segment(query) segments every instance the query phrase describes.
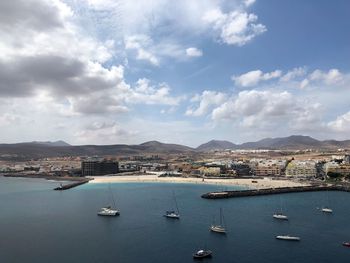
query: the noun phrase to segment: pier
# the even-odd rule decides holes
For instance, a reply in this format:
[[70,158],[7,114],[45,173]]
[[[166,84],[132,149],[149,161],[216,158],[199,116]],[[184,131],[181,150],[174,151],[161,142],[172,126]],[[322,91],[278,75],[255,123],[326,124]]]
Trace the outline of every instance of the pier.
[[76,182],[75,182],[63,185],[62,184],[58,187],[54,188],[54,190],[62,191],[63,190],[67,190],[78,186],[86,183],[90,181],[88,180],[84,180]]
[[229,191],[211,192],[203,194],[201,197],[207,199],[222,199],[226,198],[245,197],[251,196],[270,195],[275,194],[292,193],[301,192],[324,191],[341,191],[350,192],[350,187],[341,185],[316,185],[318,186],[312,185],[314,186],[309,186],[287,187],[276,188],[256,189],[247,190]]

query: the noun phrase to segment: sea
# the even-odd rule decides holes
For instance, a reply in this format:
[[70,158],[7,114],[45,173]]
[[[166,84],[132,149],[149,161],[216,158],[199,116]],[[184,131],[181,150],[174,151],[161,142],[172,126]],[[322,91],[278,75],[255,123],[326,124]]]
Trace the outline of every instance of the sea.
[[[59,183],[40,179],[10,178],[0,177],[0,263],[46,262],[123,263],[164,263],[195,262],[191,255],[197,250],[205,248],[213,251],[212,258],[201,260],[203,262],[235,262],[239,263],[270,262],[318,262],[350,262],[350,248],[342,246],[342,242],[350,240],[350,193],[336,191],[299,193],[215,200],[202,199],[201,194],[211,191],[240,189],[232,187],[217,185],[159,183],[135,183],[87,184],[65,191],[52,191]],[[118,217],[109,218],[97,216],[98,209],[111,203],[112,194],[121,213]],[[222,208],[225,223],[228,233],[224,235],[210,232],[209,228],[214,220],[218,221],[220,208]],[[162,216],[166,210],[175,209],[174,193],[181,215],[181,220],[168,219]],[[275,236],[288,234],[301,237],[301,242],[295,242],[276,240]],[[273,213],[281,209],[289,216],[290,221],[279,221],[272,218]],[[319,209],[326,204],[333,209],[333,214],[324,214]]]

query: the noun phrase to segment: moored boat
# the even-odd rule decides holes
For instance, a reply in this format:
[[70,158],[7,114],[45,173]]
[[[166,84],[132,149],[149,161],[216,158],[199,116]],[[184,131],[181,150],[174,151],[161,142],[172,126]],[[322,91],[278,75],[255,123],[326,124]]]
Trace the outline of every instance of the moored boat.
[[280,235],[276,236],[276,239],[282,240],[293,241],[299,241],[301,240],[300,237],[295,236],[283,235]]
[[173,196],[175,205],[176,207],[176,211],[173,210],[167,211],[166,212],[164,215],[164,217],[175,219],[180,219],[180,215],[179,210],[176,199],[175,194],[173,191]]
[[115,209],[113,209],[109,206],[107,207],[105,207],[101,208],[101,209],[97,214],[100,216],[115,216],[119,215],[119,211]]
[[343,242],[342,245],[346,247],[350,247],[350,242]]
[[[119,210],[115,209],[117,208],[112,208],[111,206],[106,206],[108,207],[102,207],[100,211],[97,214],[100,216],[116,216],[120,214]],[[115,207],[116,207],[116,205],[114,197],[111,190],[110,185],[108,185],[109,194],[111,199],[112,199],[113,205]]]
[[274,215],[273,213],[273,218],[283,220],[288,220],[288,217],[285,215],[281,213],[275,213]]
[[179,213],[178,213],[174,211],[166,211],[166,214],[165,212],[164,217],[176,219],[180,219],[180,217]]
[[212,251],[210,250],[206,250],[203,249],[199,250],[193,254],[193,258],[198,259],[210,257],[212,256]]
[[333,211],[331,208],[325,207],[321,209],[322,212],[327,213],[332,213]]
[[224,218],[223,213],[221,207],[220,209],[220,224],[218,225],[216,225],[214,221],[212,225],[211,224],[210,230],[213,232],[224,234],[226,233],[226,230],[224,222]]

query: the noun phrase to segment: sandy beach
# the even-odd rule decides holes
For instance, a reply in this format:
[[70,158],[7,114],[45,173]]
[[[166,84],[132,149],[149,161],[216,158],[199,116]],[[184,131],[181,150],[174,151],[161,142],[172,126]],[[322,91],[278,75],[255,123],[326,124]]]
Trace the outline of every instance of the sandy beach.
[[272,188],[303,186],[309,185],[287,180],[273,180],[269,178],[249,179],[211,179],[205,178],[204,181],[200,178],[173,177],[159,177],[156,175],[132,175],[128,176],[103,176],[87,177],[90,178],[94,178],[88,183],[117,183],[136,182],[145,183],[149,182],[176,183],[183,183],[206,184],[231,185],[244,186],[248,188],[255,188],[259,189]]

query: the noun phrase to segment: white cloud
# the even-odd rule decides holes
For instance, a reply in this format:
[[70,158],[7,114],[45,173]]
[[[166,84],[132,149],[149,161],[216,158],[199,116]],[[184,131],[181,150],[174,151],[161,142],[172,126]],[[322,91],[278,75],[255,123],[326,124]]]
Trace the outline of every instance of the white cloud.
[[256,86],[259,82],[278,78],[281,76],[282,72],[278,70],[272,72],[264,73],[260,70],[254,70],[238,76],[232,76],[232,80],[234,81],[237,86],[246,87],[251,87]]
[[328,122],[327,125],[332,131],[339,132],[350,132],[350,111],[338,117],[337,116],[336,120]]
[[288,71],[287,73],[282,76],[281,75],[280,81],[285,82],[293,81],[294,79],[305,76],[306,72],[307,74],[305,67],[298,67]]
[[254,38],[259,35],[263,33],[267,30],[263,24],[259,24],[255,23],[258,18],[255,14],[250,14],[244,11],[237,10],[227,13],[223,13],[220,8],[216,8],[206,12],[203,17],[203,21],[207,22],[219,36],[221,41],[229,45],[233,45],[242,46],[248,43]]
[[146,49],[153,45],[153,41],[152,40],[149,36],[143,35],[132,35],[134,36],[129,36],[125,38],[125,48],[128,50],[134,50],[137,52],[136,59],[140,60],[144,60],[149,62],[153,65],[158,66],[159,64],[159,60],[156,56]]
[[203,54],[202,50],[199,49],[194,47],[189,47],[191,48],[187,48],[186,51],[187,56],[192,57],[201,57]]
[[190,116],[201,116],[207,114],[210,109],[214,106],[220,105],[222,103],[226,100],[226,94],[220,92],[212,91],[204,90],[201,95],[195,95],[191,100],[192,102],[199,101],[199,105],[198,105],[197,109],[192,108],[188,108],[185,114],[185,115]]
[[138,80],[134,88],[129,88],[124,92],[123,96],[126,102],[132,104],[137,104],[139,103],[151,105],[157,104],[162,105],[166,105],[175,106],[179,104],[184,98],[183,96],[176,97],[170,96],[170,87],[165,83],[161,83],[157,85],[152,85],[149,79],[144,78]]
[[343,74],[337,69],[330,69],[328,72],[317,69],[310,73],[301,82],[299,87],[303,89],[309,87],[340,86],[348,81],[349,77],[348,75]]

